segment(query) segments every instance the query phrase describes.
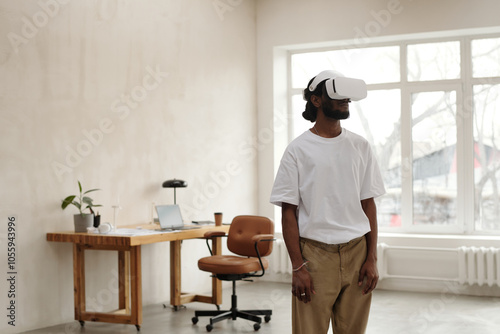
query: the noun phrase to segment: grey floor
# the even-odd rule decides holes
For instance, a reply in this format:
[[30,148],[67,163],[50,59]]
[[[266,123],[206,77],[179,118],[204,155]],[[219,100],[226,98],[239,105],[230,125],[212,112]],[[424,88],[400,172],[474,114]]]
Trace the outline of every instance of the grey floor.
[[[432,334],[500,334],[500,298],[477,297],[453,295],[417,293],[376,290],[373,297],[372,307],[367,334],[415,334],[419,333]],[[252,283],[244,283],[237,285],[238,305],[240,309],[270,308],[274,310],[270,323],[263,323],[258,333],[291,333],[290,314],[290,301],[291,297],[289,284],[260,282]],[[198,333],[207,333],[205,328],[209,318],[201,318],[197,325],[193,325],[191,321],[195,310],[214,310],[215,306],[199,303],[192,303],[177,312],[170,308],[165,309],[162,304],[148,305],[143,308],[143,322],[140,334],[173,333],[179,334]],[[137,334],[136,326],[87,322],[82,329],[77,321],[70,323],[48,328],[25,332],[32,334],[66,334],[79,333],[92,334],[115,333]],[[215,324],[212,333],[255,333],[252,323],[242,319],[234,321],[230,320]],[[231,289],[224,289],[222,309],[229,308]]]

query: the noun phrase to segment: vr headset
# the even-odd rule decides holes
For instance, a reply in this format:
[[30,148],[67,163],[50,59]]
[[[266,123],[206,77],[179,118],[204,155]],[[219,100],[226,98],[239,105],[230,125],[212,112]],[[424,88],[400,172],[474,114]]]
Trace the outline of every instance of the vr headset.
[[320,83],[326,80],[325,85],[328,97],[333,100],[337,100],[350,99],[354,101],[358,101],[367,97],[367,90],[364,80],[344,77],[341,73],[331,70],[327,70],[319,73],[314,79],[308,88],[311,92],[315,90]]

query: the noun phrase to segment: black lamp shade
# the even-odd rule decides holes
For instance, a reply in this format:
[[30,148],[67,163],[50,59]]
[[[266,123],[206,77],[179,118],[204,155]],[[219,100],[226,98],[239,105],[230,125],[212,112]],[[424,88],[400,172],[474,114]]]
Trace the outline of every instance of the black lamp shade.
[[172,180],[168,180],[163,182],[162,187],[167,188],[174,188],[183,187],[187,187],[187,182],[183,180],[173,179]]
[[176,204],[176,188],[181,187],[187,187],[187,182],[183,180],[173,179],[172,180],[168,180],[163,182],[162,187],[167,188],[174,188],[174,204]]

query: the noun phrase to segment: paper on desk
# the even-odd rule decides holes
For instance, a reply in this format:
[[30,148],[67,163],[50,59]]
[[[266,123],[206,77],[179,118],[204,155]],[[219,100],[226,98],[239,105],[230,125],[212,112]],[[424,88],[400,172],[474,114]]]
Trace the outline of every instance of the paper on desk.
[[165,231],[146,229],[135,229],[119,228],[121,229],[116,229],[115,231],[108,233],[108,235],[127,236],[138,236],[145,235],[158,234],[165,233]]

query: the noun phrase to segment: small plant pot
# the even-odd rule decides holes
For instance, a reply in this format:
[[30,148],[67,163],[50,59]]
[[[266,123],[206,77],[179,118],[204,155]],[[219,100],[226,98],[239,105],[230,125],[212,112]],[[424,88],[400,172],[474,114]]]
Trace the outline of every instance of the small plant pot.
[[80,214],[76,214],[75,216],[74,214],[74,224],[75,232],[82,232],[86,233],[88,227],[93,227],[94,221],[94,215],[92,214],[83,214],[85,215]]

